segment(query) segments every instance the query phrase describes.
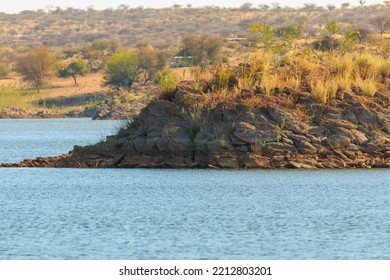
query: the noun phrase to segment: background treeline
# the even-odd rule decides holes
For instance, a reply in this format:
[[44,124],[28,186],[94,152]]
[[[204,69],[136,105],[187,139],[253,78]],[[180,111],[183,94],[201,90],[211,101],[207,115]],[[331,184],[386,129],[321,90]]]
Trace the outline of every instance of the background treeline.
[[277,4],[253,6],[249,3],[242,5],[239,9],[214,7],[193,8],[189,5],[185,6],[176,5],[171,8],[159,9],[130,8],[126,5],[122,5],[114,9],[98,10],[91,8],[85,10],[70,8],[64,9],[53,7],[46,10],[24,11],[18,14],[0,14],[0,29],[1,33],[0,46],[6,46],[21,50],[38,43],[53,46],[73,46],[104,39],[114,39],[120,41],[124,47],[133,47],[142,42],[153,42],[154,47],[161,48],[177,43],[183,33],[217,34],[225,38],[234,37],[246,37],[248,32],[248,22],[266,21],[273,26],[284,26],[302,21],[306,22],[304,33],[311,37],[320,34],[325,19],[334,20],[344,23],[354,21],[359,28],[366,28],[368,32],[380,32],[370,22],[374,17],[390,14],[390,8],[389,1],[381,5],[366,6],[364,0],[359,7],[352,7],[347,2],[338,6],[319,7],[314,4],[306,4],[300,9],[281,7]]

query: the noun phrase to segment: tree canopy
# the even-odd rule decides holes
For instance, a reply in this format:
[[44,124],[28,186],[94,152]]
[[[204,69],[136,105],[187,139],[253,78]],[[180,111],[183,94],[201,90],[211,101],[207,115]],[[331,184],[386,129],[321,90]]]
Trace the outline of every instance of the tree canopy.
[[209,64],[215,64],[220,61],[222,49],[224,45],[223,39],[219,36],[209,36],[205,35],[191,34],[192,35],[187,35],[182,38],[182,48],[178,55],[185,56],[193,56],[196,65],[205,66]]
[[137,53],[133,52],[123,52],[114,54],[107,62],[104,72],[103,81],[103,85],[119,90],[121,89],[130,90],[135,80],[137,79],[138,73],[139,58]]
[[77,76],[85,76],[89,71],[87,64],[82,60],[75,60],[71,62],[65,67],[62,67],[59,71],[59,76],[64,78],[71,77],[74,79],[74,84],[77,85]]
[[140,44],[137,46],[138,50],[137,52],[139,57],[139,70],[145,84],[154,77],[157,71],[164,68],[167,60],[166,55],[162,52],[157,51],[151,44]]
[[37,89],[39,93],[39,91],[45,81],[47,81],[52,75],[55,69],[57,60],[48,47],[44,46],[41,46],[36,49],[30,52],[20,56],[16,60],[14,70],[19,73],[24,81],[32,83]]

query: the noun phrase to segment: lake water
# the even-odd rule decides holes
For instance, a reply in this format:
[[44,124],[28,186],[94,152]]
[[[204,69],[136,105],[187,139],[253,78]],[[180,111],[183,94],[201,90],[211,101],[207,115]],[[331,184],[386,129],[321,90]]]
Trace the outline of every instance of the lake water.
[[[320,170],[316,171],[270,170],[233,171],[205,170],[83,169],[0,169],[0,259],[390,259],[390,170]],[[16,158],[41,155],[64,153],[76,144],[83,144],[101,139],[101,132],[112,132],[117,123],[83,120],[30,120],[26,121],[0,120],[0,159],[9,159],[8,151],[14,151]],[[35,128],[40,128],[40,144],[33,144],[38,137]],[[62,141],[68,142],[69,147],[65,145],[64,150],[58,151]],[[6,146],[11,142],[13,149]]]
[[9,162],[17,162],[27,158],[35,158],[39,156],[52,156],[66,153],[73,149],[74,145],[90,145],[105,139],[105,136],[113,134],[122,125],[120,121],[93,121],[89,119],[0,119],[0,163]]

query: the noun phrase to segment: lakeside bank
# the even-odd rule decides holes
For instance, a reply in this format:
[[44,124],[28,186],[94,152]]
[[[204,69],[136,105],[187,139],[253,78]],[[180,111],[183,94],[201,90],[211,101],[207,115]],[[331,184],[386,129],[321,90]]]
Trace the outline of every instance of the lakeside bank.
[[2,167],[60,167],[73,168],[77,167],[94,168],[218,168],[239,169],[262,168],[303,168],[307,169],[326,168],[390,168],[390,113],[388,108],[389,96],[378,93],[369,99],[361,95],[343,92],[339,97],[326,104],[313,101],[309,93],[304,92],[291,94],[285,93],[275,96],[257,95],[260,106],[248,107],[245,103],[245,98],[235,103],[220,102],[213,108],[199,108],[195,105],[205,98],[204,94],[194,92],[188,84],[182,84],[169,100],[157,100],[150,103],[127,126],[122,128],[117,135],[110,136],[100,143],[86,147],[77,146],[66,155],[46,158],[28,159],[16,164],[2,164]]

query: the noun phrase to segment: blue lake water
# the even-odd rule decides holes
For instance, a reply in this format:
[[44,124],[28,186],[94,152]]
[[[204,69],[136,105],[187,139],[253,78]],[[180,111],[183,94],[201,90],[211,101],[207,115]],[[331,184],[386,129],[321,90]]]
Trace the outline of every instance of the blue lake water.
[[[316,171],[270,170],[233,171],[205,170],[82,169],[0,169],[0,259],[390,259],[390,170],[320,170]],[[31,146],[36,136],[33,121],[0,120],[0,159],[9,159],[8,150],[3,146],[12,143],[16,158],[64,153],[76,144],[88,144],[102,138],[100,132],[111,133],[118,123],[83,120],[35,120],[35,125],[41,128],[55,128],[60,138],[56,139],[52,129],[42,134],[40,143],[32,151]],[[64,151],[57,151],[65,138],[71,147],[66,146]]]
[[17,162],[27,158],[35,158],[39,156],[52,156],[66,153],[73,149],[74,145],[90,145],[105,139],[105,136],[113,134],[122,125],[120,121],[93,121],[89,119],[0,119],[0,163],[9,162]]

